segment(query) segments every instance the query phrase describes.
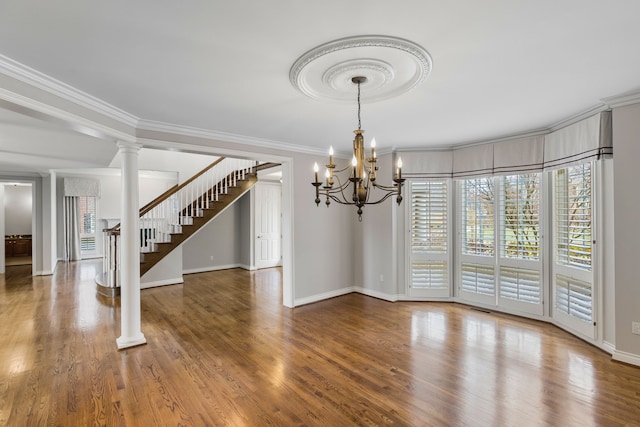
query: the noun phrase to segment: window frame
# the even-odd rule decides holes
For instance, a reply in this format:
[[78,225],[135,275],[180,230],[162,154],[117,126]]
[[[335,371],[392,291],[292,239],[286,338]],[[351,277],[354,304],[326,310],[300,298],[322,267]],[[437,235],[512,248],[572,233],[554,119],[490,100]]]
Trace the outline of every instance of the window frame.
[[[536,260],[505,257],[503,252],[504,214],[505,198],[504,193],[505,177],[501,175],[481,177],[491,181],[493,197],[493,226],[494,234],[492,255],[465,253],[465,215],[467,215],[465,199],[466,184],[467,180],[459,180],[457,187],[459,194],[456,200],[459,204],[456,223],[459,228],[458,235],[458,246],[455,250],[457,260],[456,267],[458,296],[464,301],[489,307],[497,307],[511,312],[537,316],[544,316],[545,289],[544,263],[545,245],[543,240],[545,223],[545,210],[544,173],[540,172],[537,176],[538,196],[538,228],[539,232],[538,255]],[[536,275],[538,284],[537,294],[538,302],[526,301],[524,297],[515,299],[503,295],[508,286],[502,280],[502,273],[508,271],[513,274],[527,275]],[[465,286],[465,280],[471,277],[475,284],[475,291],[470,280]],[[529,175],[526,173],[510,174],[505,176],[518,176]]]
[[[573,263],[560,263],[559,260],[557,239],[559,235],[556,215],[558,202],[556,191],[558,183],[557,170],[551,171],[551,190],[550,205],[553,224],[553,238],[551,244],[550,271],[551,295],[550,315],[559,325],[578,335],[591,339],[596,339],[596,328],[598,316],[598,284],[596,280],[599,261],[595,237],[597,232],[597,216],[598,206],[596,202],[596,195],[599,189],[598,182],[599,177],[598,168],[598,162],[589,161],[581,164],[568,166],[559,170],[590,164],[590,235],[591,239],[590,262],[590,267],[587,269]],[[589,320],[583,319],[578,315],[580,311],[573,311],[569,305],[566,312],[559,309],[558,302],[562,287],[558,283],[559,277],[578,287],[582,284],[590,285],[590,295],[591,315]]]
[[[80,254],[82,259],[94,257],[98,255],[99,240],[98,225],[98,197],[92,196],[78,196],[78,208],[81,222],[80,227]],[[94,218],[93,222],[94,232],[92,233],[83,232],[84,226],[84,218],[82,215],[82,211],[81,207],[82,203],[88,204],[88,199],[93,199],[93,204],[94,208],[93,213]],[[93,250],[87,250],[83,249],[83,239],[93,239]]]
[[[405,220],[407,224],[407,242],[405,246],[406,272],[406,287],[407,295],[411,297],[437,299],[449,298],[452,296],[453,270],[453,256],[452,245],[453,241],[452,190],[452,182],[450,178],[434,179],[419,179],[413,178],[407,180],[407,191],[406,200],[408,201],[405,216]],[[446,237],[446,251],[443,253],[428,253],[430,252],[418,253],[414,252],[412,243],[413,235],[413,205],[414,183],[443,183],[445,188]],[[446,286],[442,287],[413,287],[413,266],[414,261],[439,262],[446,262]]]

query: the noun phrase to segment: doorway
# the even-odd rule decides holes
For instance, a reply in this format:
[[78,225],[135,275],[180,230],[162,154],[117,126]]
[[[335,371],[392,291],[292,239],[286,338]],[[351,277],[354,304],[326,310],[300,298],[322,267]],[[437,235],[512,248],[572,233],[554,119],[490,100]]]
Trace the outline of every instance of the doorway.
[[33,229],[33,188],[32,183],[12,182],[1,184],[0,203],[2,210],[0,230],[4,238],[4,252],[0,268],[0,274],[10,267],[32,265]]
[[282,235],[281,231],[282,213],[282,185],[278,182],[259,182],[255,185],[254,214],[254,252],[255,268],[260,269],[274,267],[282,265]]

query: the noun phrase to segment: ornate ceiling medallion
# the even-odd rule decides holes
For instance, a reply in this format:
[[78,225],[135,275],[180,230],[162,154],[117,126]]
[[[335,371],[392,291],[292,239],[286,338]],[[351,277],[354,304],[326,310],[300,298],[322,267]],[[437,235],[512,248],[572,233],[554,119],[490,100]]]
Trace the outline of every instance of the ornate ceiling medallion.
[[289,76],[292,85],[306,95],[314,99],[344,102],[353,102],[353,76],[361,76],[366,78],[367,91],[363,93],[362,102],[373,102],[392,98],[413,89],[427,78],[432,68],[432,59],[428,52],[420,46],[407,40],[395,37],[375,35],[371,36],[357,36],[345,38],[326,43],[310,50],[296,60],[290,70]]

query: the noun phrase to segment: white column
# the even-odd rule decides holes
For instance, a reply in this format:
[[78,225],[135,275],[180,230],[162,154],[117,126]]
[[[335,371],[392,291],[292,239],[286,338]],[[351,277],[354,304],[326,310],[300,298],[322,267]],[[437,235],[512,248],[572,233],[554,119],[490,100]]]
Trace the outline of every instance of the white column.
[[119,142],[118,146],[122,161],[121,170],[121,231],[120,238],[121,260],[120,268],[121,280],[121,335],[116,341],[119,349],[145,344],[146,340],[141,330],[140,279],[139,215],[138,176],[138,155],[141,145],[133,143]]

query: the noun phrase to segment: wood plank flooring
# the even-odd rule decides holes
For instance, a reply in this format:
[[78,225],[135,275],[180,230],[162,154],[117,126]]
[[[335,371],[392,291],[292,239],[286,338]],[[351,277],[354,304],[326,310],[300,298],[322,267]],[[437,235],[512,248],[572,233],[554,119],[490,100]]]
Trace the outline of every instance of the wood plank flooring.
[[59,264],[53,277],[29,277],[30,267],[9,267],[0,280],[0,426],[356,426],[640,426],[640,368],[612,361],[609,355],[548,324],[497,314],[489,314],[451,303],[386,302],[355,293],[291,310],[282,306],[280,269],[256,271],[230,270],[185,276],[185,284],[142,290],[142,328],[149,344],[117,352],[115,340],[119,335],[119,304],[97,296],[93,279],[101,265],[97,261]]

